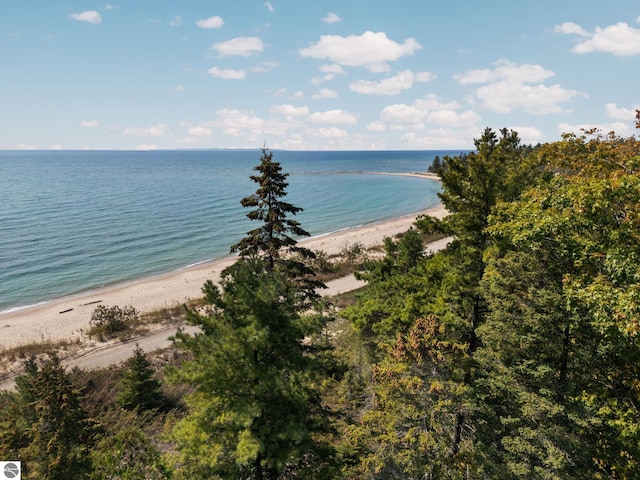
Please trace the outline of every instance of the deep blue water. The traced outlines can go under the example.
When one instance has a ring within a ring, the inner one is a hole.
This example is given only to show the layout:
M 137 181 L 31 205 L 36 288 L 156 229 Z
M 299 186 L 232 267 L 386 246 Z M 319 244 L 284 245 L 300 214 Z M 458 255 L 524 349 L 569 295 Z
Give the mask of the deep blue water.
M 240 240 L 252 226 L 246 216 L 239 200 L 257 190 L 249 177 L 260 160 L 260 150 L 216 150 L 211 151 L 0 151 L 0 311 L 29 305 L 85 290 L 170 271 L 229 254 L 229 246 Z M 460 152 L 432 151 L 297 152 L 276 150 L 273 157 L 289 175 L 288 201 L 305 210 L 295 217 L 313 236 L 415 212 L 437 205 L 440 185 L 435 181 L 401 176 L 377 175 L 372 172 L 425 172 L 435 155 L 456 154 Z

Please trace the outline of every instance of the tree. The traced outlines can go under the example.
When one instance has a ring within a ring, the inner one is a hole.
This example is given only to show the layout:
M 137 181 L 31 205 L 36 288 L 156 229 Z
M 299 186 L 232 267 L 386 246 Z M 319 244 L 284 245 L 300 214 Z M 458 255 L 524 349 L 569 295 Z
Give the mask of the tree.
M 310 477 L 321 478 L 317 460 L 330 450 L 316 436 L 327 427 L 326 413 L 321 405 L 317 389 L 320 366 L 311 346 L 303 339 L 319 332 L 323 325 L 300 315 L 297 310 L 299 287 L 280 270 L 270 270 L 264 259 L 252 257 L 240 260 L 225 271 L 221 283 L 221 289 L 209 282 L 204 289 L 210 312 L 207 316 L 189 310 L 188 322 L 201 327 L 202 333 L 191 336 L 181 331 L 176 337 L 177 346 L 190 352 L 193 358 L 172 372 L 171 379 L 193 385 L 197 390 L 186 399 L 189 413 L 173 430 L 179 453 L 177 461 L 180 471 L 192 478 L 244 478 L 267 479 L 283 478 L 293 472 L 313 471 Z
M 363 413 L 363 419 L 379 419 L 372 430 L 376 434 L 366 442 L 373 445 L 370 458 L 380 462 L 376 468 L 406 469 L 427 472 L 436 477 L 457 478 L 492 476 L 499 470 L 477 445 L 483 444 L 478 437 L 484 423 L 484 410 L 477 402 L 476 384 L 480 376 L 476 355 L 482 344 L 478 329 L 486 322 L 489 310 L 481 284 L 486 268 L 486 256 L 497 242 L 486 231 L 493 210 L 499 202 L 515 200 L 541 175 L 536 159 L 529 156 L 530 149 L 521 145 L 517 133 L 505 129 L 498 134 L 488 129 L 475 142 L 476 152 L 446 159 L 439 175 L 442 181 L 441 199 L 450 214 L 442 220 L 425 217 L 416 222 L 419 229 L 428 233 L 442 233 L 455 237 L 445 250 L 424 258 L 416 256 L 417 249 L 409 236 L 404 249 L 387 248 L 387 256 L 383 261 L 369 264 L 363 276 L 371 280 L 359 303 L 346 313 L 358 327 L 370 327 L 382 344 L 380 359 L 373 368 L 376 373 L 372 387 L 380 400 L 384 397 L 386 405 L 375 405 Z M 419 345 L 425 342 L 439 361 L 435 362 L 407 347 Z M 424 450 L 422 457 L 406 460 L 419 443 Z M 399 435 L 399 430 L 411 432 L 410 440 Z M 455 361 L 447 361 L 451 352 L 455 352 Z M 389 457 L 375 455 L 383 450 Z M 438 327 L 424 328 L 427 322 Z M 411 410 L 408 398 L 415 403 Z M 399 356 L 399 348 L 406 353 Z
M 170 472 L 163 463 L 160 451 L 144 434 L 140 429 L 134 426 L 129 426 L 100 440 L 91 453 L 93 472 L 91 476 L 91 480 L 109 480 L 113 479 L 126 480 L 163 480 L 171 478 Z
M 14 412 L 14 425 L 17 435 L 13 439 L 12 453 L 17 453 L 19 458 L 24 461 L 26 466 L 23 478 L 51 480 L 63 478 L 86 479 L 92 470 L 88 456 L 95 437 L 95 427 L 87 417 L 81 405 L 82 397 L 61 365 L 58 357 L 54 356 L 49 360 L 38 363 L 32 358 L 25 363 L 25 374 L 16 381 L 18 397 Z
M 507 251 L 497 254 L 495 275 L 487 278 L 492 298 L 500 300 L 502 322 L 492 328 L 500 329 L 500 335 L 487 333 L 483 337 L 487 347 L 494 351 L 514 351 L 508 358 L 501 354 L 496 358 L 513 379 L 519 379 L 531 393 L 550 392 L 558 407 L 580 421 L 570 427 L 590 449 L 576 448 L 573 452 L 573 467 L 583 465 L 584 478 L 636 478 L 640 472 L 640 415 L 640 391 L 638 387 L 640 352 L 637 342 L 640 322 L 640 273 L 637 260 L 640 255 L 640 142 L 632 138 L 620 138 L 613 134 L 602 136 L 593 130 L 580 135 L 565 135 L 562 141 L 542 146 L 539 153 L 554 174 L 547 185 L 542 184 L 528 191 L 520 200 L 499 207 L 487 231 L 498 239 Z M 528 263 L 540 264 L 546 292 L 555 290 L 557 308 L 539 309 L 534 331 L 526 322 L 511 326 L 510 311 L 532 292 L 542 292 L 540 282 L 529 282 L 511 294 L 501 277 L 529 279 L 520 265 L 516 274 L 511 267 L 506 276 L 500 271 L 515 258 L 526 258 Z M 547 372 L 546 376 L 524 378 L 520 362 L 507 361 L 512 357 L 526 359 L 529 372 Z M 524 351 L 522 338 L 532 338 L 533 331 L 538 339 L 536 348 Z M 518 333 L 516 344 L 496 343 L 498 336 L 508 339 L 515 326 Z M 565 435 L 557 441 L 567 444 L 570 436 Z
M 315 258 L 315 254 L 309 249 L 299 246 L 295 237 L 306 237 L 310 234 L 301 227 L 300 223 L 290 217 L 304 210 L 285 201 L 288 173 L 283 173 L 280 163 L 273 160 L 273 153 L 263 146 L 260 163 L 253 169 L 260 173 L 249 177 L 259 186 L 255 193 L 241 200 L 242 207 L 253 208 L 246 216 L 252 221 L 263 222 L 260 226 L 247 232 L 247 236 L 231 247 L 231 253 L 238 252 L 241 257 L 259 256 L 265 259 L 267 267 L 271 270 L 278 268 L 284 270 L 289 277 L 294 278 L 300 283 L 308 300 L 317 300 L 316 288 L 326 288 L 323 283 L 312 279 L 314 272 L 304 260 Z
M 164 396 L 161 390 L 161 384 L 155 377 L 155 370 L 142 349 L 137 344 L 133 354 L 127 361 L 127 369 L 122 380 L 121 390 L 118 400 L 119 404 L 126 409 L 137 410 L 146 410 L 160 407 L 164 402 Z

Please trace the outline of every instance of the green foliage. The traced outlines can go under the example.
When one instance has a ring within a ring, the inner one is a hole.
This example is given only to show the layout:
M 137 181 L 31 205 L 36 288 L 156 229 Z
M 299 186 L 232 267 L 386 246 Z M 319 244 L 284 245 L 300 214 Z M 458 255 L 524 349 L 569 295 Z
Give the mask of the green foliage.
M 306 344 L 304 338 L 322 330 L 324 322 L 311 321 L 297 313 L 299 286 L 279 270 L 271 271 L 263 260 L 254 257 L 241 260 L 225 271 L 220 288 L 209 282 L 205 287 L 206 298 L 211 304 L 209 317 L 190 311 L 189 323 L 201 327 L 202 333 L 192 336 L 180 332 L 176 338 L 178 347 L 188 350 L 194 358 L 172 372 L 173 380 L 197 386 L 196 392 L 187 398 L 188 414 L 174 429 L 174 436 L 179 453 L 176 463 L 180 472 L 193 478 L 243 478 L 248 475 L 257 478 L 279 478 L 287 472 L 313 470 L 327 450 L 314 436 L 327 428 L 326 414 L 320 403 L 317 391 L 319 364 L 311 345 Z
M 126 306 L 122 308 L 118 306 L 107 307 L 103 305 L 99 305 L 95 309 L 92 314 L 90 322 L 91 328 L 88 335 L 97 337 L 101 342 L 118 336 L 131 329 L 139 320 L 139 315 L 137 310 L 131 306 Z
M 81 404 L 82 398 L 80 393 L 74 386 L 56 356 L 49 360 L 38 363 L 32 359 L 25 362 L 25 374 L 16 380 L 18 393 L 9 404 L 9 416 L 2 415 L 0 442 L 0 452 L 4 458 L 18 458 L 24 462 L 25 468 L 23 479 L 53 479 L 70 478 L 79 479 L 88 478 L 91 468 L 88 456 L 95 437 L 96 431 L 94 424 L 88 420 Z
M 147 410 L 161 407 L 165 402 L 160 383 L 155 377 L 155 370 L 142 349 L 137 345 L 133 355 L 128 360 L 126 365 L 127 369 L 122 380 L 120 393 L 118 398 L 118 402 L 123 408 L 133 410 Z
M 170 471 L 164 464 L 160 451 L 146 436 L 138 427 L 128 426 L 113 435 L 107 436 L 98 442 L 95 448 L 91 453 L 93 467 L 92 480 L 108 480 L 112 479 L 127 480 L 162 480 L 171 478 Z
M 238 252 L 241 257 L 259 256 L 265 260 L 269 269 L 278 268 L 301 285 L 306 301 L 314 301 L 319 299 L 316 289 L 327 287 L 323 283 L 314 278 L 314 273 L 308 260 L 313 260 L 315 253 L 309 249 L 299 246 L 295 237 L 309 236 L 308 232 L 302 228 L 299 222 L 291 218 L 304 209 L 285 201 L 288 174 L 282 172 L 282 168 L 279 162 L 273 161 L 273 153 L 264 147 L 260 161 L 254 170 L 260 173 L 249 178 L 260 186 L 253 195 L 243 198 L 240 203 L 246 208 L 254 208 L 246 215 L 250 220 L 261 222 L 260 226 L 247 232 L 247 236 L 231 247 L 231 253 Z

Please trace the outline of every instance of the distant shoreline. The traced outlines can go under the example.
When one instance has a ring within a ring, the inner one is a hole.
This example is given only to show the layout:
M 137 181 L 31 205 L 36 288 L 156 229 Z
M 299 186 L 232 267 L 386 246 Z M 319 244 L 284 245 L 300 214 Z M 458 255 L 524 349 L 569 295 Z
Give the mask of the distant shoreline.
M 0 349 L 45 340 L 70 339 L 82 335 L 82 331 L 88 329 L 90 316 L 97 304 L 109 306 L 117 305 L 121 306 L 132 305 L 142 313 L 177 305 L 202 296 L 201 289 L 206 280 L 219 281 L 221 271 L 236 260 L 235 255 L 201 263 L 168 273 L 121 284 L 84 292 L 13 311 L 0 313 Z M 442 205 L 429 210 L 384 221 L 301 240 L 299 244 L 314 250 L 321 250 L 330 255 L 338 254 L 347 246 L 359 243 L 367 247 L 382 244 L 385 237 L 392 237 L 409 229 L 420 215 L 427 214 L 441 218 L 447 213 Z

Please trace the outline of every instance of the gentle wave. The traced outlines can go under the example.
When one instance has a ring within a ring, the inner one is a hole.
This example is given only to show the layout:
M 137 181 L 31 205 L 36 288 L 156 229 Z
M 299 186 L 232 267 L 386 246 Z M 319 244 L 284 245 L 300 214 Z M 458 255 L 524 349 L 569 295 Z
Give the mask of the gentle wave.
M 252 226 L 239 200 L 255 192 L 256 186 L 249 178 L 260 157 L 260 151 L 225 151 L 101 152 L 68 151 L 0 152 L 0 189 L 3 193 L 3 207 L 0 213 L 0 311 L 6 312 L 87 290 L 186 268 L 229 255 L 229 246 L 240 240 Z M 427 209 L 438 204 L 438 183 L 413 178 L 378 174 L 382 172 L 412 173 L 426 170 L 434 156 L 457 152 L 300 152 L 274 151 L 274 157 L 288 174 L 288 201 L 304 209 L 296 218 L 314 238 L 358 226 Z

